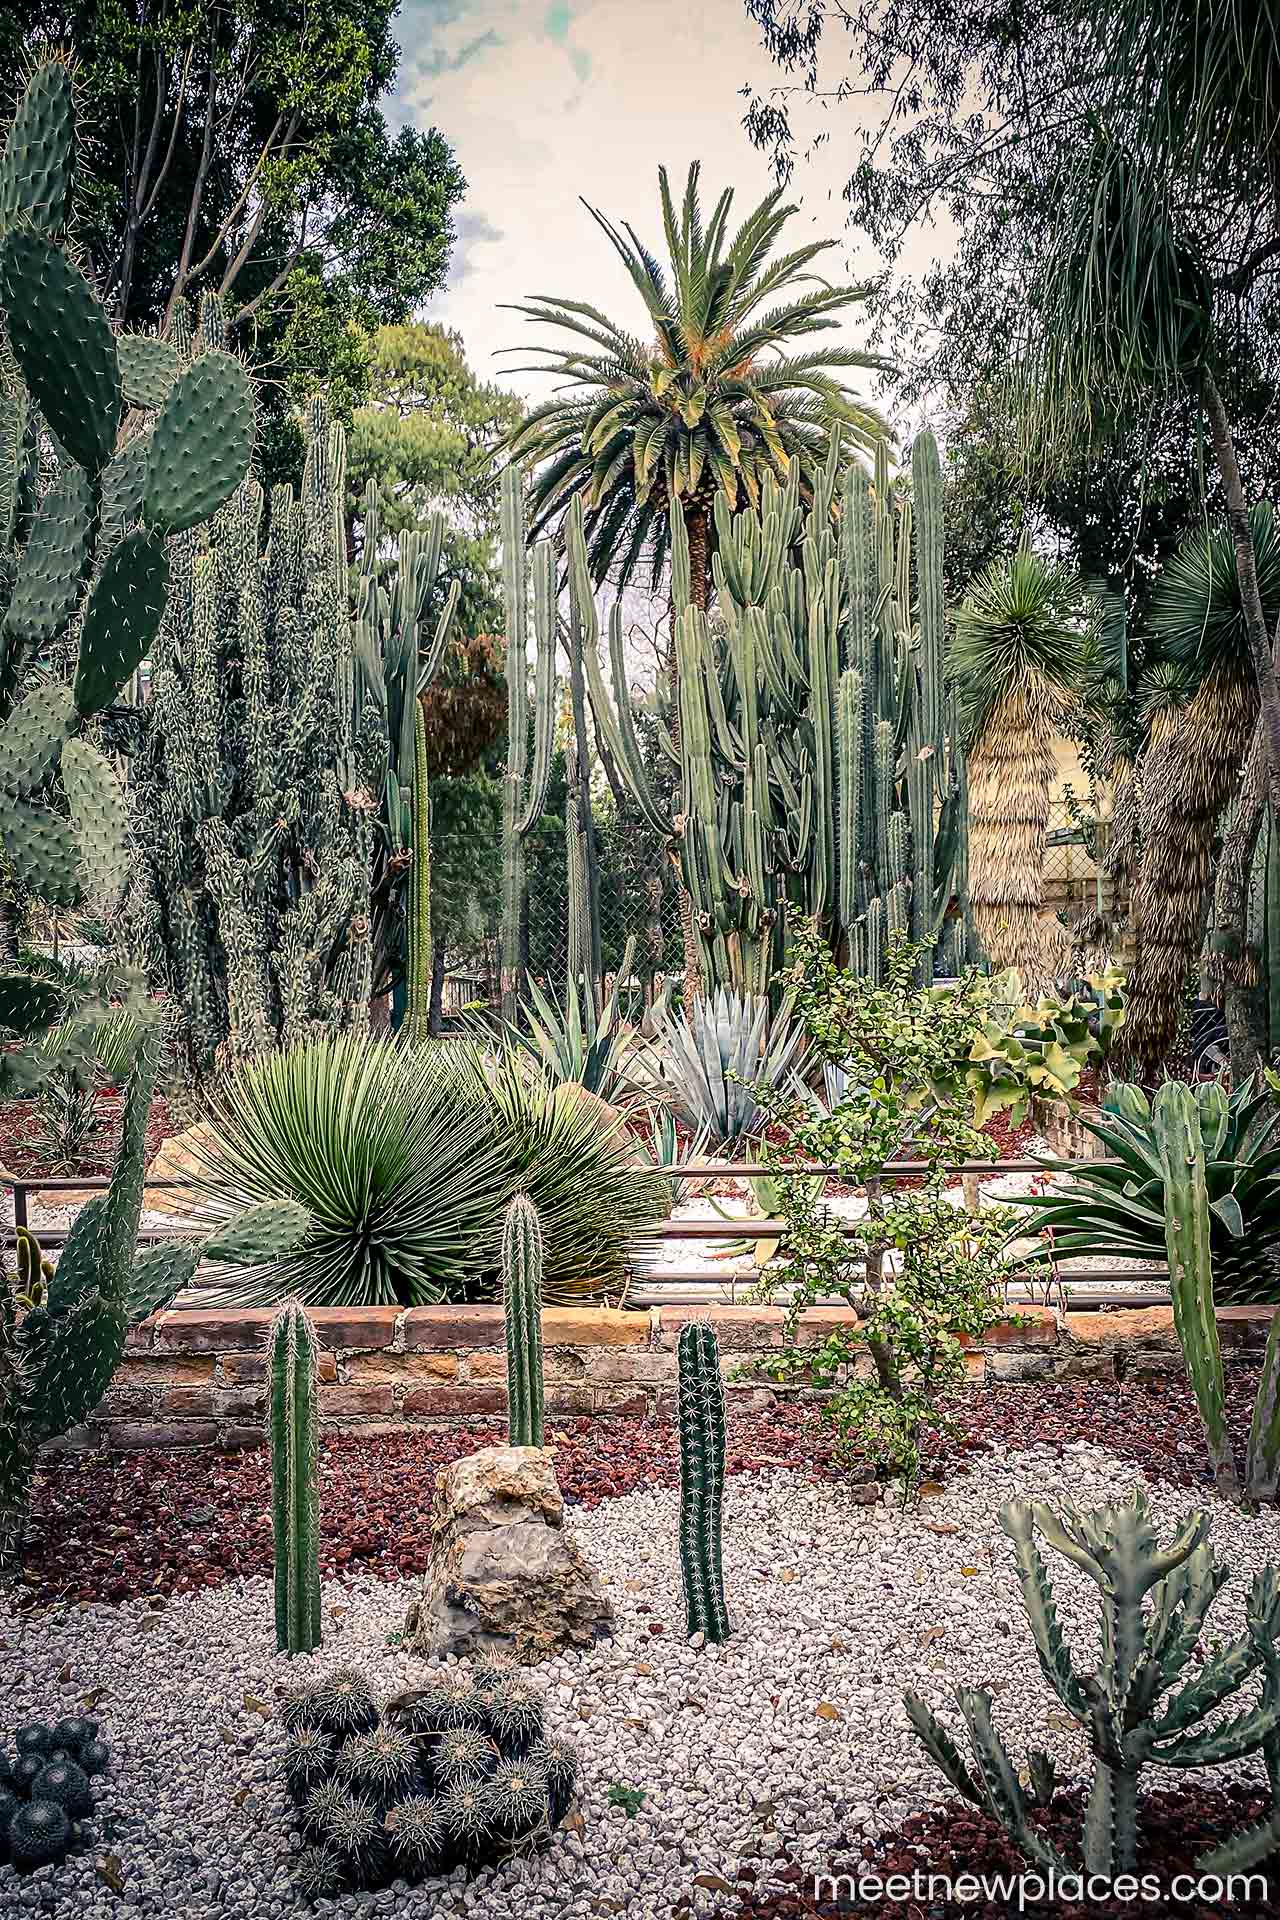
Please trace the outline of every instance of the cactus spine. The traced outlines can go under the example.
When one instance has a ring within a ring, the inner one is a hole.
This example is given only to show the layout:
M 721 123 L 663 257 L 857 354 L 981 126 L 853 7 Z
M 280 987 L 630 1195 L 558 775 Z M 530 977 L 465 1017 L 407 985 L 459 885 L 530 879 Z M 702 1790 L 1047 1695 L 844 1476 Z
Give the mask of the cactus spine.
M 507 1359 L 509 1445 L 541 1448 L 544 1434 L 544 1392 L 541 1332 L 541 1297 L 543 1262 L 542 1232 L 538 1210 L 526 1194 L 516 1194 L 506 1209 L 502 1240 L 502 1276 Z
M 267 1427 L 271 1450 L 275 1612 L 278 1651 L 294 1654 L 310 1652 L 320 1645 L 320 1586 L 318 1566 L 318 1471 L 317 1354 L 315 1334 L 301 1305 L 289 1301 L 275 1314 L 269 1334 Z
M 724 1596 L 721 1557 L 721 1535 L 725 1456 L 725 1404 L 717 1337 L 709 1323 L 689 1323 L 678 1336 L 678 1418 L 681 1460 L 680 1558 L 688 1634 L 701 1633 L 708 1642 L 722 1642 L 729 1637 L 730 1627 Z
M 913 447 L 911 503 L 897 501 L 882 448 L 873 483 L 860 467 L 849 469 L 836 515 L 837 468 L 827 466 L 804 513 L 795 464 L 785 486 L 766 482 L 758 511 L 733 514 L 718 496 L 713 571 L 724 636 L 718 641 L 706 616 L 675 594 L 681 742 L 675 806 L 666 812 L 644 771 L 631 714 L 619 616 L 610 621 L 611 693 L 599 664 L 580 512 L 570 509 L 567 536 L 575 603 L 587 624 L 586 664 L 597 725 L 647 819 L 676 848 L 693 906 L 709 985 L 763 992 L 782 956 L 785 909 L 790 903 L 819 920 L 831 942 L 860 971 L 879 977 L 887 937 L 898 932 L 929 948 L 943 930 L 962 853 L 961 762 L 945 696 L 942 489 L 936 446 L 926 432 Z M 682 527 L 673 522 L 673 577 L 679 586 L 688 574 Z M 921 961 L 926 978 L 932 974 L 932 950 Z
M 1147 1764 L 1175 1767 L 1218 1765 L 1261 1753 L 1273 1795 L 1269 1817 L 1210 1850 L 1194 1866 L 1204 1876 L 1244 1872 L 1269 1856 L 1280 1841 L 1280 1583 L 1270 1565 L 1255 1574 L 1246 1602 L 1244 1633 L 1196 1659 L 1205 1618 L 1230 1574 L 1209 1545 L 1205 1514 L 1191 1514 L 1167 1549 L 1161 1547 L 1140 1490 L 1126 1502 L 1082 1514 L 1070 1506 L 1059 1515 L 1040 1503 L 1013 1501 L 1000 1513 L 1001 1526 L 1015 1546 L 1020 1585 L 1044 1677 L 1092 1747 L 1095 1769 L 1084 1825 L 1084 1872 L 1109 1880 L 1133 1872 L 1137 1861 L 1137 1810 L 1141 1772 Z M 1062 1878 L 1080 1870 L 1030 1823 L 1028 1798 L 993 1722 L 991 1693 L 962 1687 L 955 1696 L 967 1727 L 977 1772 L 971 1770 L 951 1735 L 919 1697 L 907 1694 L 905 1704 L 916 1733 L 952 1786 L 971 1802 L 996 1816 L 1019 1848 L 1038 1866 Z M 1095 1672 L 1079 1672 L 1061 1630 L 1054 1594 L 1036 1539 L 1036 1533 L 1096 1583 L 1102 1614 L 1103 1661 Z M 1215 1710 L 1255 1675 L 1261 1680 L 1260 1693 L 1233 1717 L 1220 1718 Z M 1051 1782 L 1052 1762 L 1032 1754 L 1031 1779 Z
M 513 1023 L 517 1016 L 522 970 L 522 927 L 526 885 L 524 839 L 540 819 L 545 807 L 551 771 L 556 697 L 556 559 L 551 541 L 539 542 L 528 559 L 521 468 L 510 465 L 503 474 L 501 506 L 508 704 L 508 756 L 504 790 L 503 843 L 503 900 L 500 967 L 503 1018 Z M 536 645 L 531 752 L 528 641 L 531 572 Z

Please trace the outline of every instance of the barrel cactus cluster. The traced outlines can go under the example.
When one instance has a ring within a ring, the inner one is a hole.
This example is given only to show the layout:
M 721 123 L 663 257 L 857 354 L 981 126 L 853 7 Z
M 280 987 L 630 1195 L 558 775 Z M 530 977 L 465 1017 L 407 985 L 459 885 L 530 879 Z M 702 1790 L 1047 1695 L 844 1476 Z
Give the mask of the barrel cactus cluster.
M 380 1711 L 366 1678 L 354 1669 L 339 1669 L 288 1697 L 281 1712 L 287 1734 L 282 1766 L 285 1785 L 304 1844 L 295 1861 L 298 1891 L 312 1900 L 388 1886 L 397 1879 L 413 1883 L 460 1868 L 470 1872 L 546 1841 L 568 1812 L 577 1782 L 578 1760 L 572 1745 L 546 1733 L 541 1697 L 515 1669 L 496 1662 L 444 1669 L 424 1687 L 395 1697 Z
M 94 1782 L 108 1771 L 110 1755 L 94 1718 L 73 1715 L 50 1724 L 31 1723 L 16 1730 L 12 1752 L 0 1747 L 0 1864 L 10 1863 L 20 1874 L 59 1864 L 72 1852 L 83 1851 L 93 1844 Z

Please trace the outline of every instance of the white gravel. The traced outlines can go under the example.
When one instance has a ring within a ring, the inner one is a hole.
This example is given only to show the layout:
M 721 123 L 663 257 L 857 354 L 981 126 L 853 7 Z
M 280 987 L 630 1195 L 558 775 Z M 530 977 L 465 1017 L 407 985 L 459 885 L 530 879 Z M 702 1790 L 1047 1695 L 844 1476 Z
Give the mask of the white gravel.
M 482 1920 L 579 1920 L 618 1913 L 662 1920 L 691 1899 L 698 1911 L 722 1903 L 740 1863 L 773 1858 L 782 1840 L 799 1862 L 825 1866 L 848 1834 L 881 1830 L 948 1791 L 910 1735 L 900 1703 L 907 1686 L 942 1704 L 956 1680 L 990 1686 L 1014 1753 L 1042 1743 L 1072 1771 L 1077 1739 L 1041 1680 L 996 1511 L 1015 1492 L 1088 1504 L 1123 1495 L 1135 1480 L 1132 1466 L 1084 1445 L 987 1461 L 911 1508 L 858 1506 L 843 1487 L 814 1486 L 787 1474 L 732 1479 L 726 1493 L 725 1572 L 736 1635 L 724 1648 L 697 1649 L 684 1640 L 675 1554 L 677 1495 L 667 1490 L 630 1494 L 577 1519 L 580 1539 L 609 1582 L 620 1619 L 614 1640 L 535 1670 L 547 1693 L 549 1722 L 577 1742 L 584 1772 L 578 1815 L 543 1856 L 477 1878 L 320 1903 L 320 1913 L 470 1914 Z M 269 1582 L 253 1581 L 153 1605 L 59 1607 L 19 1616 L 0 1597 L 0 1694 L 5 1722 L 59 1718 L 90 1697 L 114 1756 L 99 1852 L 20 1881 L 0 1867 L 0 1911 L 116 1920 L 120 1914 L 269 1919 L 307 1911 L 290 1888 L 287 1808 L 273 1766 L 283 1739 L 271 1709 L 312 1663 L 275 1656 Z M 416 1681 L 424 1670 L 387 1642 L 402 1621 L 410 1589 L 367 1581 L 325 1589 L 323 1665 L 355 1661 L 385 1694 Z M 1239 1625 L 1250 1571 L 1268 1557 L 1280 1560 L 1280 1518 L 1250 1516 L 1216 1502 L 1215 1543 L 1236 1574 L 1210 1622 L 1217 1637 Z M 1067 1633 L 1087 1651 L 1097 1611 L 1084 1578 L 1053 1560 Z M 644 1790 L 643 1807 L 632 1821 L 607 1800 L 611 1783 Z M 1161 1487 L 1152 1498 L 1165 1522 L 1185 1512 L 1187 1496 Z

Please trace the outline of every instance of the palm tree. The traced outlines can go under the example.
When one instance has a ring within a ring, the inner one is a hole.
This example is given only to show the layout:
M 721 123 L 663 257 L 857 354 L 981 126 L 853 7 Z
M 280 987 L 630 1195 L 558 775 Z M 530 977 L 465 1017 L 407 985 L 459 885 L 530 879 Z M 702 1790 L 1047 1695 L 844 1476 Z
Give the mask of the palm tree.
M 969 808 L 969 885 L 975 923 L 992 968 L 1017 967 L 1028 992 L 1044 991 L 1067 960 L 1066 932 L 1043 908 L 1043 863 L 1054 763 L 1053 746 L 1087 676 L 1092 660 L 1092 622 L 1080 583 L 1067 568 L 1045 561 L 1024 543 L 1011 557 L 993 563 L 977 578 L 957 613 L 950 657 L 958 692 L 967 753 Z
M 780 233 L 797 208 L 783 203 L 781 188 L 769 194 L 729 236 L 733 191 L 726 188 L 705 225 L 698 202 L 699 163 L 691 165 L 678 214 L 664 168 L 658 175 L 668 262 L 666 269 L 625 222 L 620 229 L 594 206 L 587 209 L 616 249 L 644 303 L 648 337 L 626 332 L 592 304 L 536 295 L 515 307 L 534 323 L 578 336 L 570 346 L 536 348 L 545 358 L 523 370 L 560 375 L 566 388 L 532 411 L 508 438 L 511 454 L 538 462 L 533 484 L 531 534 L 559 519 L 575 494 L 583 496 L 590 565 L 597 580 L 609 572 L 623 585 L 646 553 L 656 585 L 670 553 L 670 513 L 679 508 L 689 537 L 691 600 L 705 610 L 709 595 L 712 501 L 720 489 L 733 510 L 756 503 L 767 472 L 782 480 L 797 459 L 803 476 L 822 468 L 833 438 L 848 455 L 873 449 L 886 432 L 876 410 L 854 396 L 838 377 L 840 369 L 884 370 L 882 357 L 843 345 L 794 353 L 795 342 L 833 328 L 872 291 L 866 285 L 834 286 L 808 270 L 837 241 L 813 241 L 770 260 Z
M 1259 705 L 1244 593 L 1239 574 L 1233 527 L 1197 533 L 1182 544 L 1165 569 L 1153 593 L 1147 626 L 1163 657 L 1194 677 L 1195 693 L 1159 710 L 1140 764 L 1140 880 L 1133 906 L 1139 952 L 1129 980 L 1130 1011 L 1122 1039 L 1136 1077 L 1151 1083 L 1162 1075 L 1174 1042 L 1188 977 L 1194 972 L 1204 936 L 1220 820 L 1239 783 Z M 1272 625 L 1280 608 L 1280 533 L 1269 505 L 1251 513 L 1251 569 L 1265 620 Z M 1164 691 L 1174 675 L 1153 669 L 1149 677 L 1154 691 Z

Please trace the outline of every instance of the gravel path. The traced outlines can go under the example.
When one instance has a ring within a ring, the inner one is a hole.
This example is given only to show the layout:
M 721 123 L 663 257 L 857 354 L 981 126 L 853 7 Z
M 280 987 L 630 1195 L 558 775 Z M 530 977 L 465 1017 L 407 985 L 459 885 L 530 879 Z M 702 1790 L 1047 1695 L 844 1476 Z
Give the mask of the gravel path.
M 780 1846 L 805 1865 L 824 1865 L 836 1835 L 875 1834 L 948 1794 L 908 1732 L 899 1699 L 907 1685 L 942 1703 L 956 1679 L 990 1685 L 1016 1752 L 1029 1740 L 1050 1747 L 1070 1770 L 1076 1738 L 1042 1685 L 996 1512 L 1013 1492 L 1093 1502 L 1128 1490 L 1134 1469 L 1095 1447 L 1078 1446 L 985 1460 L 913 1509 L 859 1507 L 844 1489 L 777 1472 L 733 1480 L 726 1496 L 725 1579 L 738 1633 L 724 1649 L 697 1650 L 684 1641 L 674 1554 L 677 1497 L 667 1488 L 634 1492 L 575 1517 L 582 1542 L 611 1585 L 620 1624 L 612 1642 L 536 1670 L 548 1694 L 548 1721 L 578 1742 L 584 1777 L 580 1830 L 561 1830 L 547 1855 L 471 1882 L 348 1898 L 318 1910 L 389 1915 L 475 1914 L 481 1920 L 579 1920 L 624 1912 L 646 1920 L 726 1905 L 741 1864 L 775 1859 Z M 19 1615 L 0 1602 L 0 1692 L 6 1719 L 57 1718 L 91 1697 L 115 1759 L 99 1853 L 19 1882 L 0 1868 L 0 1910 L 108 1920 L 124 1912 L 200 1920 L 226 1915 L 265 1920 L 305 1911 L 291 1891 L 283 1797 L 271 1770 L 282 1739 L 271 1709 L 305 1666 L 274 1655 L 269 1583 L 254 1578 L 152 1604 L 62 1606 Z M 406 1589 L 366 1579 L 326 1588 L 324 1665 L 354 1660 L 384 1692 L 415 1682 L 423 1671 L 387 1641 L 402 1622 Z M 1218 1507 L 1215 1540 L 1236 1574 L 1215 1615 L 1219 1635 L 1239 1622 L 1249 1571 L 1268 1555 L 1280 1560 L 1280 1519 Z M 1079 1641 L 1096 1616 L 1081 1578 L 1064 1569 L 1058 1588 L 1067 1632 Z M 608 1802 L 611 1784 L 644 1790 L 634 1821 Z M 1156 1487 L 1152 1502 L 1166 1521 L 1186 1510 L 1186 1494 Z

